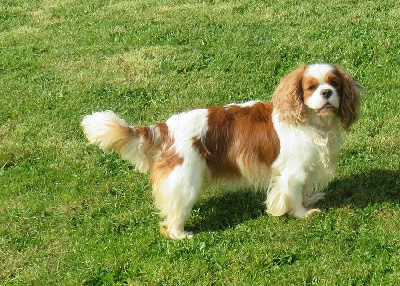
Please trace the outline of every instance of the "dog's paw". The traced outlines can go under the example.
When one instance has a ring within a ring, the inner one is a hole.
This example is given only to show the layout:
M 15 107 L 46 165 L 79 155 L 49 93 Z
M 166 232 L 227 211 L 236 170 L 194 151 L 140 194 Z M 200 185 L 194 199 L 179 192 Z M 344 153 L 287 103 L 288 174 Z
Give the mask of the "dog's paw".
M 305 214 L 305 218 L 309 218 L 309 217 L 321 212 L 321 210 L 319 209 L 311 209 Z
M 177 230 L 169 229 L 163 226 L 160 226 L 160 230 L 161 234 L 165 236 L 166 238 L 174 240 L 182 240 L 187 238 L 188 239 L 193 239 L 194 235 L 193 232 L 189 232 L 181 230 Z
M 322 212 L 318 209 L 311 209 L 309 210 L 305 208 L 299 208 L 295 210 L 293 210 L 289 213 L 294 217 L 301 219 L 307 218 L 317 213 Z

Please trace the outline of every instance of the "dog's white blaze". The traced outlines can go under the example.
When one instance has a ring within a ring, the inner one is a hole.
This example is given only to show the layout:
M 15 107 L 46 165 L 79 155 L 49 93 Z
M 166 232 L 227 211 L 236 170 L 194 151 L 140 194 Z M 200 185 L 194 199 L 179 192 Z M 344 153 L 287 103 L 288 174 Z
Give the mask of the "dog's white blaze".
M 316 78 L 320 83 L 324 83 L 325 81 L 324 79 L 326 74 L 329 72 L 330 72 L 334 71 L 334 67 L 328 64 L 313 64 L 309 66 L 308 66 L 306 70 L 304 75 L 307 76 Z

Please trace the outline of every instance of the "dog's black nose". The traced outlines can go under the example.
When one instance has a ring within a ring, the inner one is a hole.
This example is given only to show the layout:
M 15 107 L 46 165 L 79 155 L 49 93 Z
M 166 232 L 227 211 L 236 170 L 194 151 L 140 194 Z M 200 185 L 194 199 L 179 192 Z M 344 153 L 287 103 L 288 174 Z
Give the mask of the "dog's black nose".
M 321 91 L 321 95 L 326 99 L 329 99 L 330 98 L 332 94 L 332 90 L 328 89 L 325 89 Z

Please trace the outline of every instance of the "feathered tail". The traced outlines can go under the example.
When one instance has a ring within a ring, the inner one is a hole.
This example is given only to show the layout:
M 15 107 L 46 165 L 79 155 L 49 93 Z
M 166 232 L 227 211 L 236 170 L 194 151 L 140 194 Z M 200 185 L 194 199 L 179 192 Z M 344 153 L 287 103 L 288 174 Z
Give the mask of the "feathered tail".
M 111 111 L 106 111 L 102 112 L 96 112 L 91 115 L 85 116 L 81 123 L 85 133 L 90 143 L 97 145 L 104 150 L 112 149 L 119 154 L 125 159 L 135 165 L 138 170 L 143 173 L 147 172 L 151 167 L 155 158 L 160 155 L 162 142 L 168 131 L 166 125 L 162 123 L 154 125 L 142 127 L 138 127 L 130 126 Z

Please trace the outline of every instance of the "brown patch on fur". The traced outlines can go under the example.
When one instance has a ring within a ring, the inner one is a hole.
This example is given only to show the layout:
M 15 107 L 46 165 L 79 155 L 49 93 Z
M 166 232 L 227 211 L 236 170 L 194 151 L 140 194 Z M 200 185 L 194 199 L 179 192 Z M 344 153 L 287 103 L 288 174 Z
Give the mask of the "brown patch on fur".
M 145 144 L 146 148 L 146 154 L 155 160 L 161 149 L 161 153 L 164 145 L 169 143 L 170 139 L 168 135 L 168 128 L 166 124 L 164 123 L 158 123 L 144 130 L 140 129 L 137 131 L 139 132 L 148 140 Z
M 303 99 L 304 101 L 308 98 L 312 96 L 315 91 L 315 89 L 317 89 L 319 85 L 319 83 L 317 79 L 313 77 L 307 77 L 302 80 Z
M 155 136 L 150 127 L 148 126 L 126 126 L 118 125 L 117 128 L 112 129 L 113 137 L 118 138 L 110 146 L 110 148 L 114 149 L 117 153 L 121 154 L 123 147 L 133 138 L 140 138 L 144 139 L 144 143 L 145 148 L 144 153 L 148 156 L 152 157 L 157 150 L 161 149 L 161 142 L 163 139 L 163 137 Z M 115 134 L 118 133 L 118 135 Z
M 231 178 L 240 177 L 241 173 L 238 161 L 248 170 L 254 170 L 262 164 L 271 165 L 278 156 L 280 147 L 279 139 L 273 126 L 272 119 L 272 103 L 264 103 L 260 102 L 250 106 L 230 105 L 209 108 L 208 119 L 208 130 L 204 138 L 193 138 L 193 146 L 204 157 L 211 172 L 212 177 L 216 178 L 220 177 Z
M 117 153 L 121 154 L 121 149 L 133 138 L 131 137 L 136 137 L 134 133 L 132 133 L 132 128 L 128 126 L 124 126 L 113 122 L 113 124 L 110 124 L 112 128 L 109 128 L 108 132 L 103 135 L 103 137 L 108 138 L 113 138 L 109 143 L 107 147 L 107 148 L 115 150 Z
M 141 137 L 145 139 L 145 153 L 151 157 L 155 156 L 155 153 L 161 150 L 161 151 L 168 146 L 172 144 L 168 134 L 168 126 L 164 123 L 159 123 L 151 126 L 135 127 L 129 127 L 132 134 L 136 137 Z
M 153 125 L 159 130 L 160 134 L 160 138 L 164 138 L 165 141 L 170 140 L 169 136 L 168 135 L 168 125 L 167 127 L 166 123 L 160 123 Z
M 170 138 L 168 132 L 168 126 L 164 123 L 159 123 L 151 126 L 137 126 L 133 127 L 129 126 L 116 125 L 110 132 L 114 133 L 110 137 L 118 138 L 110 143 L 110 148 L 114 149 L 117 153 L 121 153 L 121 149 L 133 138 L 141 138 L 145 140 L 140 144 L 144 144 L 144 152 L 150 159 L 151 157 L 150 163 L 152 163 L 152 175 L 151 173 L 152 180 L 159 180 L 165 177 L 173 170 L 175 166 L 182 164 L 183 159 L 176 154 L 174 148 L 172 147 L 173 143 L 173 139 Z
M 162 138 L 162 142 L 160 142 L 161 146 L 161 153 L 155 160 L 151 172 L 151 182 L 156 185 L 165 179 L 175 167 L 183 163 L 183 158 L 178 155 L 175 150 L 173 146 L 174 140 L 169 136 L 168 131 L 168 126 L 164 123 L 160 123 L 155 125 L 160 133 L 160 138 Z
M 297 69 L 293 71 L 288 75 L 282 78 L 278 86 L 273 95 L 273 104 L 279 113 L 279 120 L 298 125 L 305 124 L 307 120 L 306 114 L 307 110 L 304 104 L 303 97 L 302 79 L 303 79 L 304 72 L 307 66 L 303 65 Z
M 334 72 L 329 72 L 326 74 L 324 79 L 325 81 L 326 82 L 332 86 L 336 89 L 338 89 L 342 87 L 342 81 L 340 77 L 338 76 L 337 71 L 332 71 Z

